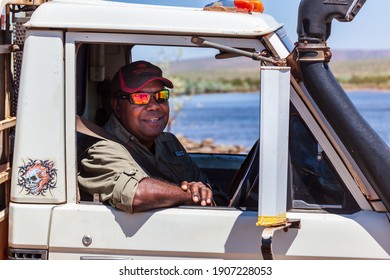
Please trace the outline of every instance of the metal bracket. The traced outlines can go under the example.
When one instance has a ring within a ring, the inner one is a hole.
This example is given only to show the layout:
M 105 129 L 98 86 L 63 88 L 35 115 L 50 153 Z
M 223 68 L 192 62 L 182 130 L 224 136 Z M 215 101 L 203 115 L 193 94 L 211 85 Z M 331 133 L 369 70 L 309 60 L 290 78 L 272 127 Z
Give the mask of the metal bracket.
M 6 5 L 10 5 L 12 4 L 17 5 L 21 5 L 36 6 L 40 5 L 48 1 L 49 0 L 0 0 L 0 11 L 1 13 L 4 9 Z
M 1 3 L 3 5 L 13 4 L 16 5 L 39 5 L 44 3 L 48 1 L 49 0 L 2 0 Z
M 301 62 L 328 62 L 331 60 L 332 54 L 329 47 L 326 46 L 326 44 L 312 44 L 308 43 L 304 42 L 306 43 L 298 43 L 296 47 L 297 56 L 297 60 Z
M 19 45 L 13 44 L 2 44 L 4 45 L 0 45 L 0 54 L 8 54 L 14 52 L 21 51 L 21 47 Z
M 271 58 L 263 56 L 262 55 L 261 53 L 257 52 L 252 52 L 239 49 L 224 45 L 213 42 L 208 41 L 202 38 L 194 36 L 193 38 L 192 36 L 191 42 L 199 46 L 211 47 L 217 49 L 230 53 L 232 53 L 243 56 L 251 58 L 254 60 L 267 62 L 272 64 L 276 66 L 286 66 L 286 61 L 283 59 Z
M 274 233 L 280 230 L 284 230 L 286 232 L 290 229 L 295 228 L 299 229 L 300 227 L 300 220 L 288 220 L 288 221 L 285 225 L 274 227 L 269 227 L 264 229 L 262 233 L 261 246 L 261 250 L 263 257 L 264 260 L 275 260 L 272 245 L 273 237 Z

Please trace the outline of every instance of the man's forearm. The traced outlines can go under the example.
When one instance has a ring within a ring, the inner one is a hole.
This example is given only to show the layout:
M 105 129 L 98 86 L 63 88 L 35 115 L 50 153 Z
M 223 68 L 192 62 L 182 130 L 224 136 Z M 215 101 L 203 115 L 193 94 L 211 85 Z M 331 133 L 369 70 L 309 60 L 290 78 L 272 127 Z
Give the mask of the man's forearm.
M 179 205 L 188 205 L 192 204 L 192 196 L 189 191 L 185 191 L 181 188 L 172 184 L 171 184 L 151 178 L 146 178 L 140 181 L 133 201 L 133 208 L 134 212 L 140 212 L 145 211 L 150 209 L 159 208 L 169 207 Z

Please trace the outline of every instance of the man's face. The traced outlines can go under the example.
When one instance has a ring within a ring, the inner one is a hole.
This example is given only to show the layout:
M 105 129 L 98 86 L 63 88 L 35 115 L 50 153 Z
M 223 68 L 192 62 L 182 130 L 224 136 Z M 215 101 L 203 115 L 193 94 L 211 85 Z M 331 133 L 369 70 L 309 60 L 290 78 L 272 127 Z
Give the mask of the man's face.
M 126 130 L 136 137 L 140 142 L 150 149 L 153 143 L 154 139 L 158 137 L 162 133 L 166 126 L 169 118 L 169 105 L 168 101 L 164 103 L 159 104 L 151 97 L 150 103 L 146 105 L 133 105 L 128 100 L 122 99 L 113 99 L 113 104 L 112 102 L 114 112 L 117 117 Z M 164 88 L 162 81 L 152 81 L 143 87 L 139 92 L 154 93 Z

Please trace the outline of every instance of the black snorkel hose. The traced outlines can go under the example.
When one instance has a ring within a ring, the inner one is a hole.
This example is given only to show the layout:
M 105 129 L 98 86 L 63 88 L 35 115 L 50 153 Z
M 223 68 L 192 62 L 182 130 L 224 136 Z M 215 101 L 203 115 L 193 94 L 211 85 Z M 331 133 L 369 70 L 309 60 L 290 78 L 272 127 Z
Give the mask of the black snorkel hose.
M 362 116 L 356 108 L 329 68 L 330 52 L 326 45 L 326 41 L 330 35 L 331 21 L 335 19 L 342 21 L 351 21 L 363 5 L 366 0 L 301 0 L 298 18 L 298 41 L 296 49 L 299 69 L 305 87 L 346 148 L 384 204 L 388 211 L 390 210 L 390 148 Z

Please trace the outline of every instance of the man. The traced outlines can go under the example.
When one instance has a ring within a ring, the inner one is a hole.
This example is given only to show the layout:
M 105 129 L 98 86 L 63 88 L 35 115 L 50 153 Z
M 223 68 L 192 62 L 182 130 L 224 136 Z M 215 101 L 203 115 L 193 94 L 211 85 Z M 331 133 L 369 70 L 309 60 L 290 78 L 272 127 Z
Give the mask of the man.
M 146 61 L 138 61 L 121 67 L 112 80 L 111 89 L 111 103 L 112 113 L 104 128 L 111 136 L 106 139 L 95 139 L 85 151 L 82 156 L 78 178 L 81 190 L 85 191 L 92 195 L 98 193 L 103 201 L 108 201 L 115 207 L 130 212 L 138 212 L 156 208 L 183 205 L 196 205 L 209 206 L 213 205 L 213 195 L 206 176 L 191 159 L 184 148 L 173 134 L 164 132 L 169 118 L 169 88 L 173 88 L 172 82 L 162 76 L 162 72 L 160 68 Z

